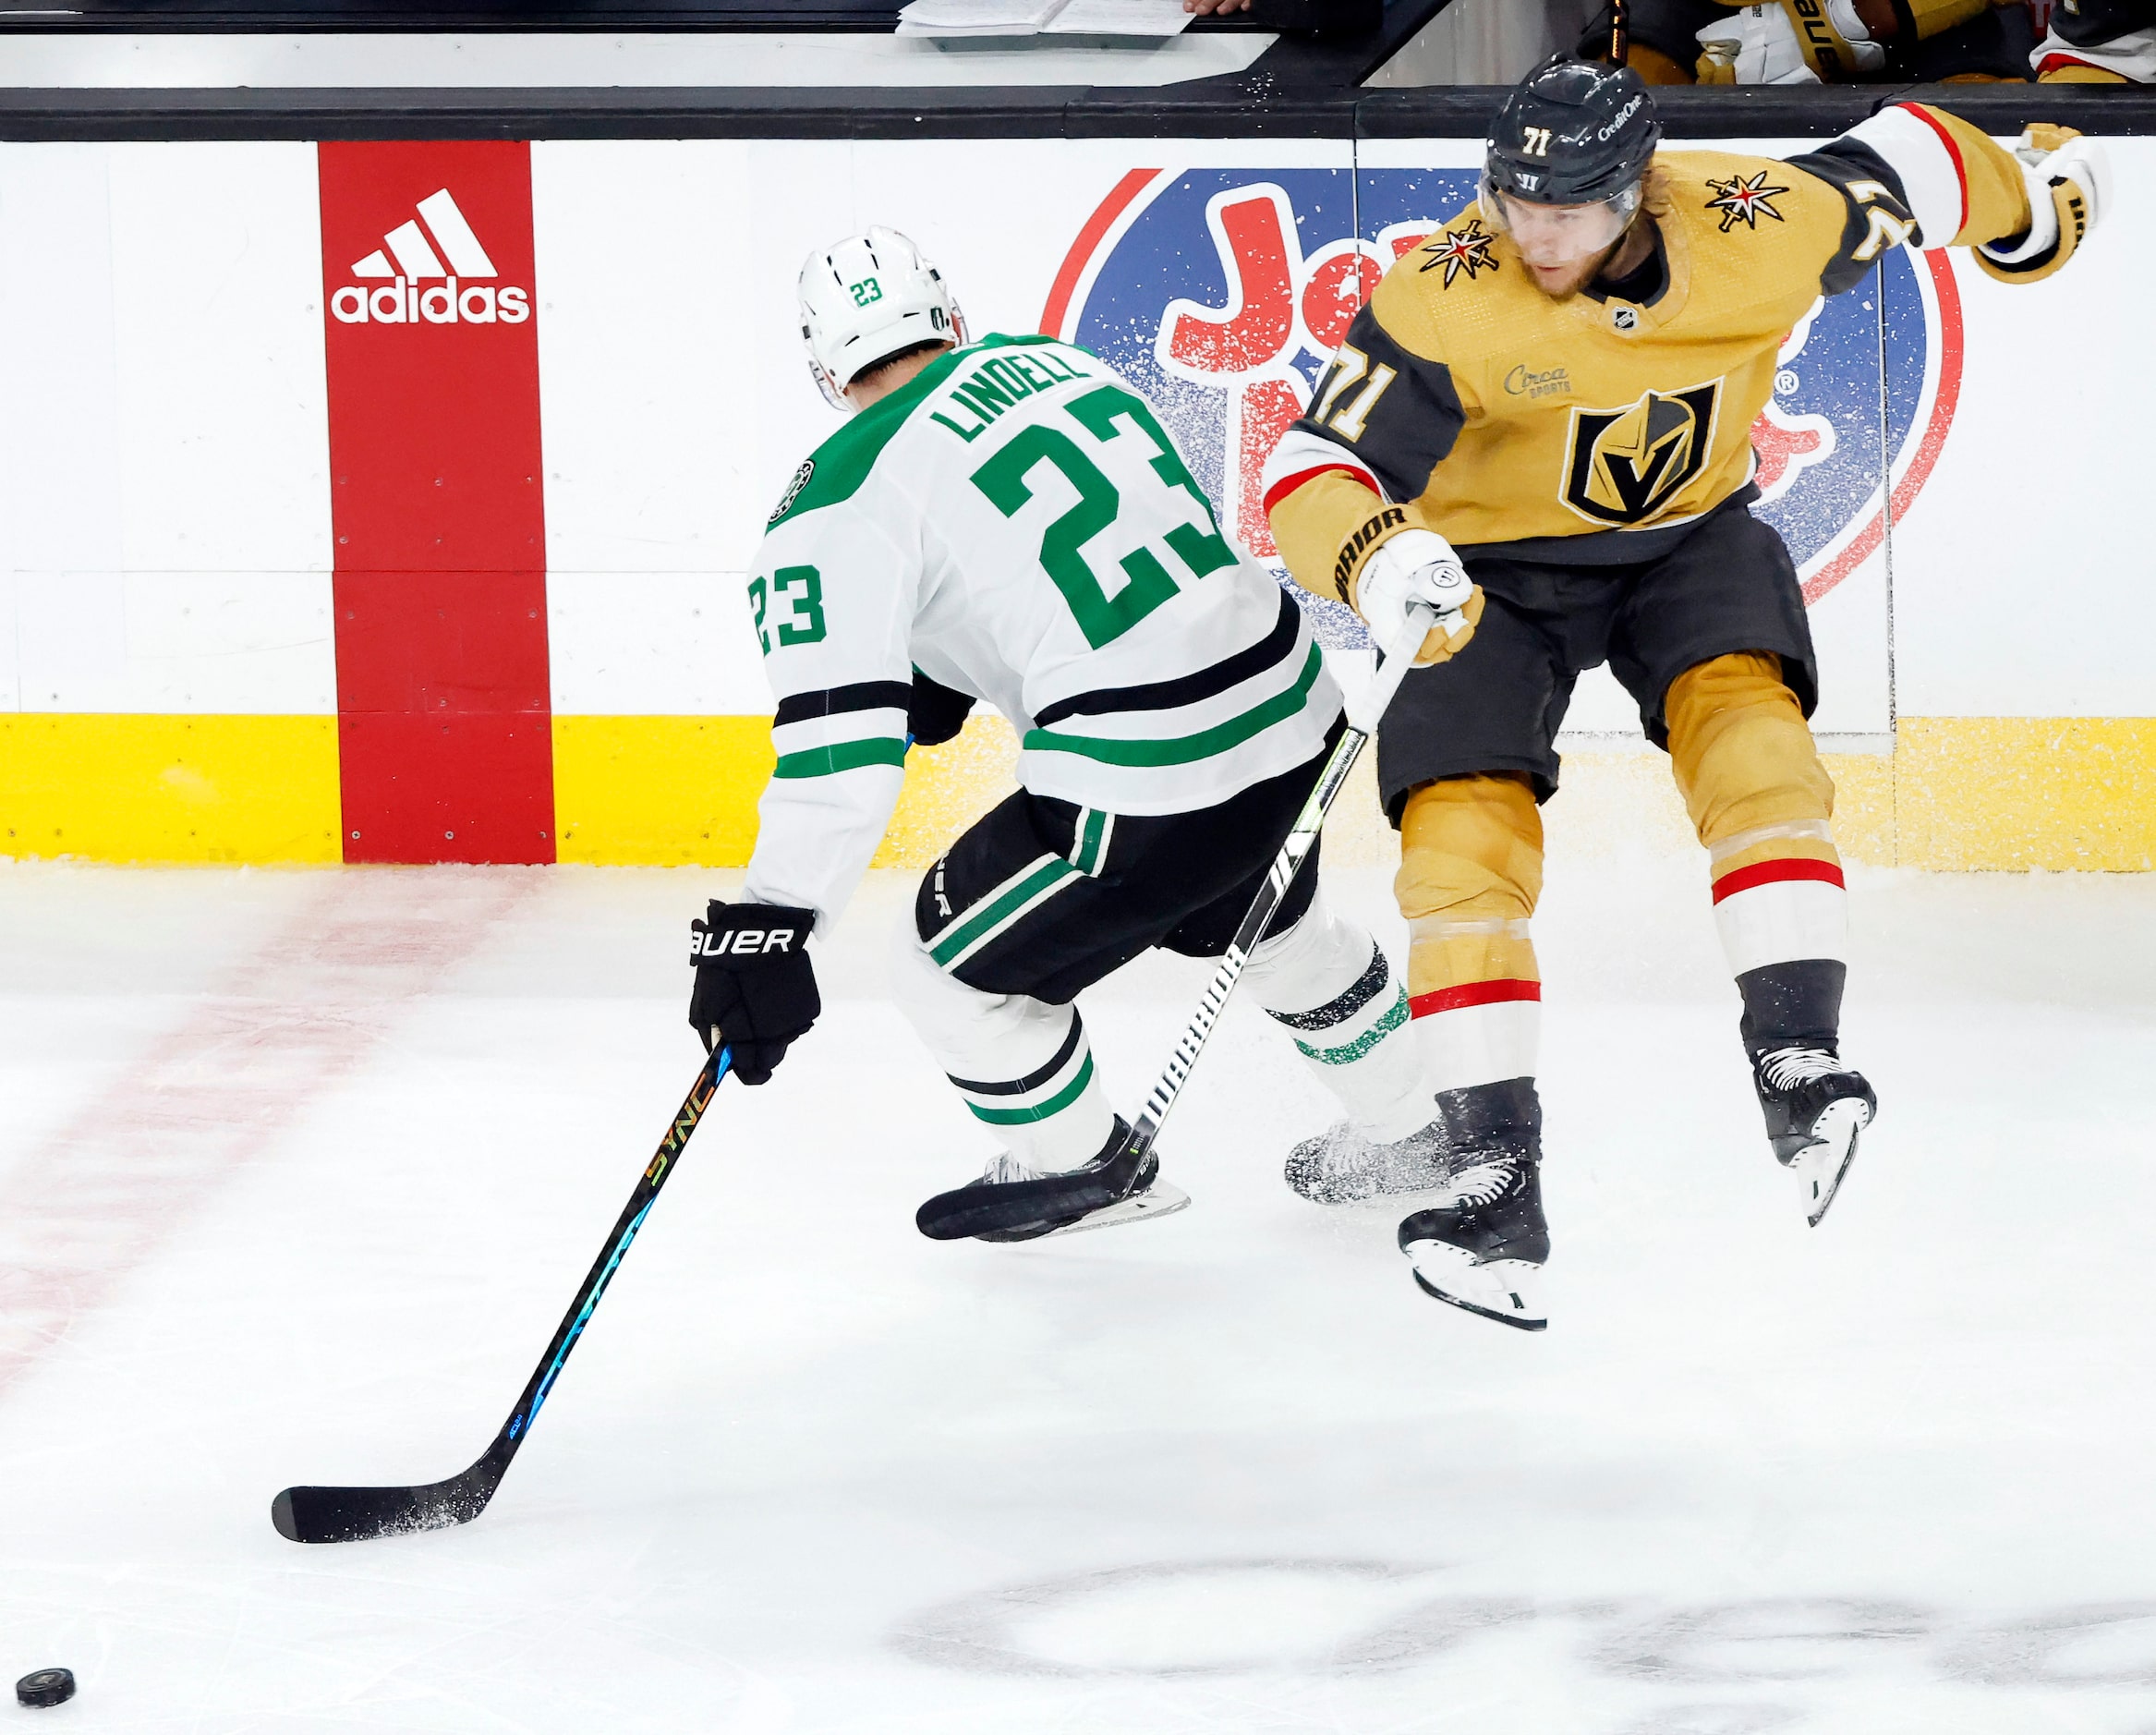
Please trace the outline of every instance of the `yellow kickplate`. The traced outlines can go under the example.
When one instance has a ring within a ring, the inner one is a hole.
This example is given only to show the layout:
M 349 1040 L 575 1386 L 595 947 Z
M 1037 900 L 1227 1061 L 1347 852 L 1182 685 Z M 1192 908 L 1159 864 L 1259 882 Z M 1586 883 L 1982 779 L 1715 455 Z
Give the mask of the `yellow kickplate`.
M 756 804 L 775 763 L 769 718 L 755 716 L 556 716 L 552 719 L 553 767 L 559 861 L 600 865 L 745 865 L 757 833 Z
M 2145 871 L 2156 867 L 2156 719 L 1903 718 L 1894 768 L 1899 865 L 1935 869 Z
M 757 806 L 775 762 L 767 716 L 560 716 L 552 720 L 559 859 L 598 865 L 745 866 L 757 838 Z M 1000 717 L 980 717 L 944 747 L 912 749 L 900 801 L 875 867 L 926 867 L 979 814 L 1014 788 L 1015 738 Z
M 561 831 L 561 860 L 612 867 L 745 867 L 757 844 L 757 801 L 772 773 L 772 721 L 768 718 L 554 718 L 554 816 Z M 905 787 L 876 858 L 876 867 L 927 867 L 980 814 L 1011 793 L 1019 746 L 1003 718 L 975 718 L 958 738 L 939 748 L 914 748 L 905 758 Z
M 1824 755 L 1836 787 L 1835 834 L 1844 856 L 1858 862 L 1940 869 L 2146 870 L 2156 867 L 2156 719 L 2092 720 L 1903 718 L 1894 756 Z M 766 718 L 557 717 L 553 722 L 561 859 L 606 864 L 745 865 L 755 843 L 757 803 L 774 762 Z M 1553 855 L 1621 844 L 1687 855 L 1695 847 L 1663 754 L 1567 754 L 1564 790 L 1547 811 Z M 1015 746 L 1007 723 L 984 715 L 948 746 L 910 753 L 904 790 L 875 866 L 914 868 L 928 865 L 970 821 L 1012 790 Z M 1366 765 L 1328 827 L 1326 858 L 1342 867 L 1397 860 L 1397 841 L 1379 814 Z
M 335 721 L 332 716 L 0 713 L 0 855 L 151 863 L 333 863 L 341 860 L 339 779 Z
M 332 863 L 341 859 L 336 731 L 333 716 L 0 713 L 0 856 L 153 863 Z M 1847 858 L 1935 870 L 2156 870 L 2156 719 L 1902 718 L 1894 757 L 1826 756 L 1837 787 L 1835 834 Z M 553 719 L 560 859 L 601 864 L 744 866 L 756 842 L 756 806 L 774 764 L 767 717 L 567 717 Z M 952 744 L 910 754 L 904 790 L 875 866 L 927 866 L 970 821 L 1012 790 L 1015 744 L 1007 723 L 976 717 Z M 1568 755 L 1564 791 L 1547 812 L 1553 855 L 1617 840 L 1687 855 L 1693 847 L 1663 755 Z M 1397 844 L 1367 783 L 1346 797 L 1327 837 L 1326 857 L 1339 865 L 1396 860 Z
M 971 718 L 958 737 L 936 748 L 914 747 L 909 752 L 905 786 L 873 866 L 880 868 L 925 868 L 930 866 L 974 820 L 1016 790 L 1017 736 L 1000 715 L 989 714 Z

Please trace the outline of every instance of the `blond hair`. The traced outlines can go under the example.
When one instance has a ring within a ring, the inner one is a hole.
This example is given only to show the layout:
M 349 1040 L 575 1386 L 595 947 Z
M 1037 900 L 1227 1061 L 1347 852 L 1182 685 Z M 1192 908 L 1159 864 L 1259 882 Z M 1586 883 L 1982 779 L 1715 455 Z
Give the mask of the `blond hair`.
M 1641 193 L 1641 208 L 1651 216 L 1658 219 L 1668 215 L 1675 207 L 1674 184 L 1673 177 L 1658 158 L 1652 161 L 1644 176 Z

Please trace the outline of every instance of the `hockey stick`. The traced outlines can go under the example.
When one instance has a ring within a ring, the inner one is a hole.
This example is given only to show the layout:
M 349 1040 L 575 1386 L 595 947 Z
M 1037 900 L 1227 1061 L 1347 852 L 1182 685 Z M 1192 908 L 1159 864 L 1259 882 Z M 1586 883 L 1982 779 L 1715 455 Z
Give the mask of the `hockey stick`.
M 923 1212 L 937 1212 L 935 1228 L 923 1227 L 934 1239 L 993 1238 L 1037 1220 L 1050 1200 L 1057 1215 L 1081 1214 L 1085 1218 L 1135 1195 L 1127 1191 L 1145 1167 L 1161 1128 L 1255 948 L 1292 885 L 1362 751 L 1375 733 L 1436 615 L 1426 604 L 1411 609 L 1403 640 L 1408 651 L 1387 655 L 1371 679 L 1347 706 L 1347 723 L 1203 996 L 1135 1123 L 1116 1152 L 1078 1172 L 1078 1181 L 1058 1174 L 989 1189 L 962 1188 L 931 1200 Z M 1164 1216 L 1188 1201 L 1180 1199 L 1151 1214 Z M 1057 1233 L 1102 1223 L 1067 1222 Z M 1457 584 L 1467 590 L 1469 578 L 1460 571 Z
M 1357 698 L 1348 702 L 1346 727 L 1273 863 L 1266 883 L 1253 902 L 1124 1145 L 1108 1167 L 1120 1175 L 1135 1174 L 1142 1167 L 1238 981 L 1319 835 L 1326 816 L 1365 746 L 1372 740 L 1436 616 L 1425 606 L 1410 610 L 1402 650 L 1387 654 Z
M 272 1521 L 284 1537 L 300 1543 L 333 1543 L 446 1528 L 473 1520 L 485 1510 L 685 1146 L 732 1064 L 731 1049 L 721 1045 L 708 1058 L 539 1363 L 501 1431 L 483 1455 L 460 1474 L 430 1485 L 394 1486 L 293 1486 L 279 1493 L 273 1501 Z

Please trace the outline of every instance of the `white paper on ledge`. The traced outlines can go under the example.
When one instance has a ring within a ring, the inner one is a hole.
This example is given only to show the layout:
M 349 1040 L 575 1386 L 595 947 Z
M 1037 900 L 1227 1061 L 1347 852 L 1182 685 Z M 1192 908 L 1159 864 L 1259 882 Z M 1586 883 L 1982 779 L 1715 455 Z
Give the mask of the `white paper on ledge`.
M 896 33 L 914 35 L 957 36 L 1029 36 L 1038 34 L 1061 8 L 1066 0 L 913 0 L 900 10 Z
M 1183 9 L 1182 0 L 1069 0 L 1043 28 L 1046 34 L 1091 34 L 1166 37 L 1179 34 L 1190 25 L 1193 15 Z
M 899 8 L 899 33 L 903 37 L 1036 37 L 1065 4 L 1065 0 L 912 0 L 912 5 Z

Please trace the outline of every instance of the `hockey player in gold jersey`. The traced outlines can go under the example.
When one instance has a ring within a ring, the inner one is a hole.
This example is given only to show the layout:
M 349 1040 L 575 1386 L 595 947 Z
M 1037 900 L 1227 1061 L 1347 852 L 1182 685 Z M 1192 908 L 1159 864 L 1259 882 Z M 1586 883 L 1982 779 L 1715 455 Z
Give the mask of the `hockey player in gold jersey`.
M 1765 4 L 1743 4 L 1741 0 L 1629 0 L 1624 8 L 1629 63 L 1651 84 L 1816 84 L 2027 80 L 2036 35 L 2024 0 L 1770 0 Z M 1610 0 L 1605 0 L 1582 41 L 1581 53 L 1594 55 L 1612 41 L 1616 19 Z M 2102 0 L 2103 5 L 2146 4 L 2146 0 Z
M 1457 562 L 1477 584 L 1474 602 L 1425 639 L 1412 671 L 1379 734 L 1378 783 L 1403 844 L 1397 891 L 1411 933 L 1410 991 L 1452 1174 L 1448 1196 L 1406 1219 L 1399 1238 L 1423 1288 L 1442 1299 L 1531 1329 L 1544 1321 L 1533 1290 L 1549 1246 L 1539 1198 L 1540 1112 L 1533 1082 L 1540 976 L 1528 929 L 1543 875 L 1539 806 L 1557 786 L 1555 738 L 1578 673 L 1605 661 L 1637 703 L 1647 736 L 1665 751 L 1709 862 L 1714 913 L 1743 1003 L 1742 1032 L 1774 1155 L 1796 1171 L 1810 1220 L 1823 1216 L 1875 1107 L 1871 1087 L 1838 1056 L 1844 917 L 1842 875 L 1830 828 L 1834 790 L 1808 732 L 1818 684 L 1801 594 L 1787 549 L 1747 507 L 1756 496 L 1749 433 L 1772 390 L 1780 343 L 1821 297 L 1852 289 L 1889 247 L 1965 245 L 1992 276 L 2033 283 L 2064 266 L 2102 210 L 2107 172 L 2099 147 L 2060 128 L 2032 127 L 2015 152 L 1935 107 L 1892 105 L 1820 149 L 1788 159 L 1662 150 L 1651 93 L 1632 71 L 1557 58 L 1515 90 L 1494 125 L 1479 199 L 1388 271 L 1267 467 L 1266 501 L 1278 546 L 1301 585 L 1354 606 L 1386 645 Z M 1290 1180 L 1319 1199 L 1373 1191 L 1337 1172 L 1382 1159 L 1347 1142 L 1301 1152 Z

